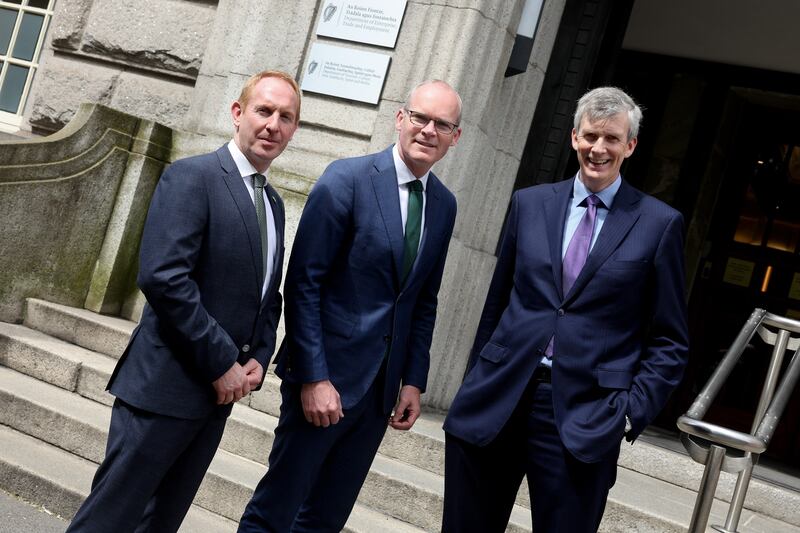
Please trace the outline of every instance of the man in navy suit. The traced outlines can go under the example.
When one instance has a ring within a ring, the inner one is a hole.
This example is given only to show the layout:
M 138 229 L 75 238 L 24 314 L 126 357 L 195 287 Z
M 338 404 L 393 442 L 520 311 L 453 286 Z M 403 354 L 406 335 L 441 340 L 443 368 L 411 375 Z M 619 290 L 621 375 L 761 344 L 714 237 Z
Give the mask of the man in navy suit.
M 435 81 L 418 85 L 395 116 L 398 142 L 380 153 L 332 162 L 311 191 L 300 221 L 286 277 L 286 337 L 278 353 L 277 374 L 283 378 L 281 414 L 266 476 L 262 479 L 244 513 L 239 531 L 281 531 L 338 532 L 343 528 L 388 424 L 399 430 L 408 430 L 420 414 L 420 394 L 425 391 L 440 282 L 456 213 L 456 199 L 429 169 L 459 140 L 461 104 L 458 94 L 445 82 Z
M 621 164 L 635 150 L 641 111 L 628 95 L 616 88 L 604 87 L 586 93 L 578 102 L 571 138 L 581 168 L 574 179 L 523 189 L 514 194 L 497 262 L 464 380 L 445 421 L 446 461 L 443 532 L 504 532 L 523 475 L 528 478 L 534 532 L 541 533 L 576 533 L 597 531 L 613 481 L 622 437 L 632 442 L 652 421 L 682 377 L 687 355 L 687 332 L 684 294 L 683 223 L 679 212 L 628 185 L 619 174 Z
M 232 404 L 260 386 L 274 348 L 281 309 L 280 283 L 283 257 L 284 208 L 281 199 L 265 178 L 272 161 L 281 154 L 298 126 L 301 94 L 293 78 L 279 71 L 264 71 L 250 78 L 230 109 L 235 129 L 233 141 L 212 153 L 177 161 L 163 173 L 152 199 L 141 242 L 138 284 L 148 301 L 143 315 L 108 384 L 115 398 L 105 458 L 94 478 L 91 493 L 75 517 L 68 531 L 81 532 L 177 531 L 218 446 Z

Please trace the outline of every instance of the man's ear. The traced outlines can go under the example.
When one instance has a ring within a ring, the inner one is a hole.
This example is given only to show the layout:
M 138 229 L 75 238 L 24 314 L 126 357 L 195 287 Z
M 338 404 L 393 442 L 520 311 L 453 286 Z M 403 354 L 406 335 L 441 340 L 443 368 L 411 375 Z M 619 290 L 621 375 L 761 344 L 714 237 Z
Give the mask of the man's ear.
M 231 105 L 231 114 L 234 126 L 238 129 L 241 117 L 243 111 L 241 105 L 238 101 L 233 101 Z
M 634 138 L 627 142 L 626 149 L 624 157 L 627 158 L 631 156 L 635 149 L 638 143 L 638 138 L 634 137 Z

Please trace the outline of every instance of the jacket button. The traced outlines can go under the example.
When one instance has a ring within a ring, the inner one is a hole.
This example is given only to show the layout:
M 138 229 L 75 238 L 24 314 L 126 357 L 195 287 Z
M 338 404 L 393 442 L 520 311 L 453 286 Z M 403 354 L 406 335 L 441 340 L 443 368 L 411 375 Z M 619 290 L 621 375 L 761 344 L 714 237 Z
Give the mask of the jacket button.
M 243 344 L 241 351 L 245 353 L 249 352 L 250 348 L 250 346 L 249 344 L 245 344 L 244 346 Z
M 563 317 L 565 314 L 565 313 L 564 309 L 558 309 L 558 311 L 557 313 L 559 317 Z

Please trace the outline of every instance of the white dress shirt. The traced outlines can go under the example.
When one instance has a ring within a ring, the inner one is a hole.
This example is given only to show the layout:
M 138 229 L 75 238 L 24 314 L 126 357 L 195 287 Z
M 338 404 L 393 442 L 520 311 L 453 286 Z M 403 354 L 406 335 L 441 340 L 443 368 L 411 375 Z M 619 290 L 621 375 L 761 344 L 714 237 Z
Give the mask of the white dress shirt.
M 268 243 L 266 273 L 262 290 L 262 299 L 274 272 L 275 256 L 277 248 L 276 245 L 277 238 L 275 222 L 270 200 L 268 196 L 268 192 L 265 185 L 264 192 L 264 198 L 267 226 Z M 255 201 L 252 175 L 256 173 L 260 173 L 268 178 L 267 171 L 261 173 L 250 163 L 232 139 L 227 146 L 251 198 L 255 206 Z
M 398 185 L 400 207 L 403 232 L 405 235 L 405 228 L 407 217 L 407 208 L 409 193 L 409 188 L 408 183 L 417 179 L 409 169 L 400 157 L 397 146 L 395 143 L 392 150 Z M 430 172 L 429 170 L 418 180 L 422 183 L 423 191 L 422 195 L 423 197 L 420 240 L 418 250 L 421 248 L 424 236 L 427 182 Z

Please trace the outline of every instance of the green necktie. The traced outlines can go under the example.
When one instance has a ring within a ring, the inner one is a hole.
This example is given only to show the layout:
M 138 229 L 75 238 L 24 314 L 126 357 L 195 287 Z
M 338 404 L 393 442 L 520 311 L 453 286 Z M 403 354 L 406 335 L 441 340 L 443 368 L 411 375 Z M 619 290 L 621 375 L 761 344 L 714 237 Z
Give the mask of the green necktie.
M 252 175 L 252 179 L 254 191 L 254 200 L 257 218 L 259 226 L 261 239 L 262 262 L 264 278 L 266 277 L 268 246 L 266 211 L 264 199 L 264 189 L 266 182 L 266 177 L 257 173 Z
M 407 277 L 414 263 L 419 246 L 421 231 L 421 224 L 423 200 L 423 187 L 420 179 L 416 179 L 408 183 L 409 193 L 407 207 L 407 216 L 405 228 L 404 250 L 403 263 L 403 275 L 402 280 L 404 284 Z

